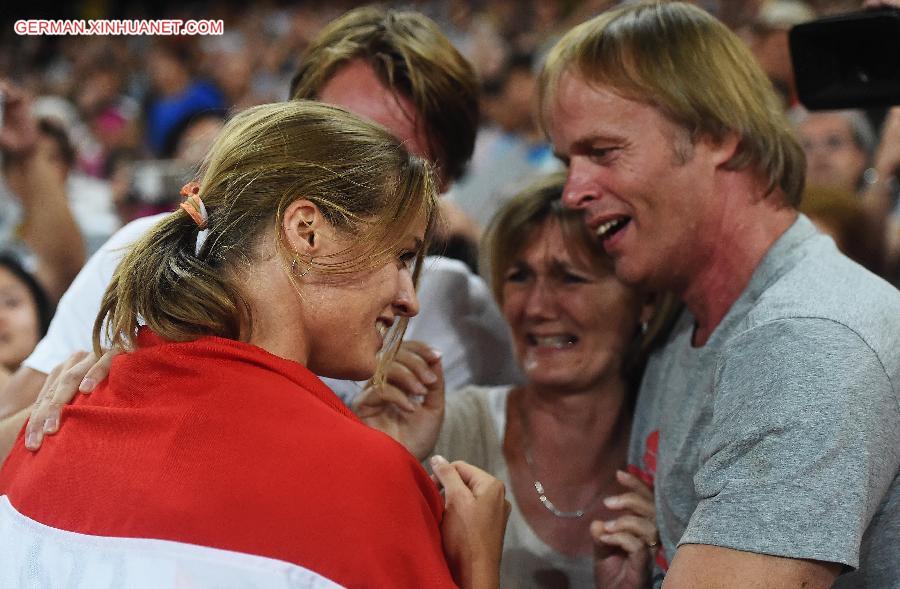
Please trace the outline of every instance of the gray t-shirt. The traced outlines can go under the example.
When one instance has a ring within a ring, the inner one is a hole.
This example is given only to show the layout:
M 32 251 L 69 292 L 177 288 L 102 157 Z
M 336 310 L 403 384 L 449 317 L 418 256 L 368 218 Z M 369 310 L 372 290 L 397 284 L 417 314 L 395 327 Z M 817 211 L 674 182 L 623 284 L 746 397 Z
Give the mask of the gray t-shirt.
M 810 221 L 802 215 L 765 255 L 749 284 L 703 347 L 691 347 L 694 318 L 685 312 L 664 347 L 649 361 L 637 405 L 628 461 L 655 479 L 657 519 L 666 559 L 670 562 L 678 545 L 688 543 L 714 545 L 763 554 L 843 563 L 849 572 L 839 577 L 835 587 L 900 588 L 900 490 L 897 485 L 900 451 L 900 292 L 839 253 L 830 239 L 816 232 Z M 657 568 L 655 582 L 662 582 L 662 569 Z

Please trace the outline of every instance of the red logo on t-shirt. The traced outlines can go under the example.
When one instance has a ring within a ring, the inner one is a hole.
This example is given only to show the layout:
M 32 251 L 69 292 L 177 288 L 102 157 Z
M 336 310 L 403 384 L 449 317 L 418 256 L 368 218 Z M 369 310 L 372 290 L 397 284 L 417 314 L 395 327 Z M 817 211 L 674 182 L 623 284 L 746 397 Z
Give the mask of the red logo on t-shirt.
M 655 430 L 647 436 L 645 443 L 645 449 L 643 459 L 644 468 L 632 464 L 628 465 L 627 469 L 629 473 L 637 477 L 650 487 L 652 491 L 654 485 L 656 472 L 659 441 L 659 431 Z M 663 545 L 661 543 L 658 547 L 655 560 L 658 567 L 665 572 L 668 568 L 668 562 L 666 558 Z

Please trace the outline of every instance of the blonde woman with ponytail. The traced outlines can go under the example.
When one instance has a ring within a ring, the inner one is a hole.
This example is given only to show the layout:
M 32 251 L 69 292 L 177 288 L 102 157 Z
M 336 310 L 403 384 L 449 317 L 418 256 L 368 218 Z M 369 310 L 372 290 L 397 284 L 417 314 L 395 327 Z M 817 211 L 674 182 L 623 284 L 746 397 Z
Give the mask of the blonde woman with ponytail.
M 24 577 L 38 575 L 46 585 L 165 587 L 169 586 L 362 587 L 495 587 L 507 509 L 502 484 L 473 466 L 436 459 L 432 464 L 444 496 L 411 454 L 389 437 L 362 424 L 315 375 L 358 380 L 372 378 L 391 357 L 408 318 L 419 310 L 414 287 L 435 210 L 435 178 L 428 164 L 405 151 L 385 130 L 334 107 L 303 101 L 250 108 L 230 121 L 208 155 L 198 181 L 185 187 L 186 202 L 129 250 L 107 291 L 93 332 L 96 347 L 104 331 L 112 342 L 132 352 L 116 357 L 108 381 L 63 411 L 68 426 L 34 455 L 18 443 L 0 474 L 0 586 L 17 586 Z

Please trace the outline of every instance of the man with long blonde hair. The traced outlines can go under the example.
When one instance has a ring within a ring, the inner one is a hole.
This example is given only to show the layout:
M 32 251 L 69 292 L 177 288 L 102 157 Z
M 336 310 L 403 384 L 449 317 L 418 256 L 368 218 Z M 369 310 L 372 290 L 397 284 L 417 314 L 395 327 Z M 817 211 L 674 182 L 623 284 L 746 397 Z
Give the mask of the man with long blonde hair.
M 568 32 L 551 51 L 540 79 L 541 114 L 556 153 L 569 167 L 563 202 L 582 212 L 613 260 L 617 277 L 629 284 L 676 293 L 687 308 L 664 347 L 650 359 L 637 405 L 629 460 L 654 487 L 661 548 L 656 554 L 656 581 L 668 588 L 898 587 L 900 578 L 895 545 L 900 529 L 898 384 L 900 380 L 900 293 L 844 256 L 796 209 L 804 183 L 805 160 L 771 85 L 740 40 L 722 24 L 696 6 L 675 2 L 629 4 L 598 16 Z

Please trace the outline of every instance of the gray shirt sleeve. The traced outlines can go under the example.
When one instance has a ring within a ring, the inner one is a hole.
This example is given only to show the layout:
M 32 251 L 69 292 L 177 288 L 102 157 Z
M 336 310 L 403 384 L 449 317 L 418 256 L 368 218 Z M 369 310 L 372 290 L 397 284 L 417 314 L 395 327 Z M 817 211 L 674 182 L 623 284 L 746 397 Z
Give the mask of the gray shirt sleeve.
M 694 483 L 700 500 L 680 543 L 709 544 L 764 554 L 835 562 L 858 567 L 861 537 L 886 494 L 898 466 L 900 428 L 897 395 L 877 355 L 851 329 L 832 321 L 810 318 L 774 321 L 746 331 L 727 344 L 717 362 L 713 421 L 704 445 Z

